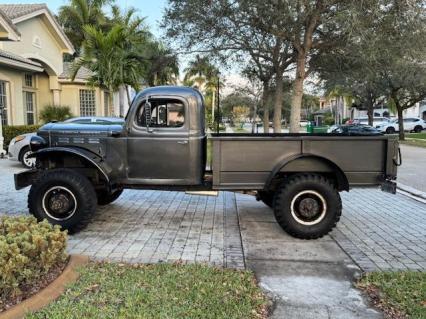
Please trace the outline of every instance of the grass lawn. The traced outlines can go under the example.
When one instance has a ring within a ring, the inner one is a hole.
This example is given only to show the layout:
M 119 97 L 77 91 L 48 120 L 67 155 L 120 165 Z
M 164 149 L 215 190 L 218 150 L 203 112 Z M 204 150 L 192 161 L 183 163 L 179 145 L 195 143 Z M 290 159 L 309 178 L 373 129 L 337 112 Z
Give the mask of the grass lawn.
M 252 272 L 217 268 L 201 265 L 162 264 L 152 265 L 137 265 L 98 263 L 93 263 L 79 270 L 81 275 L 80 279 L 68 288 L 62 297 L 41 311 L 26 316 L 29 318 L 187 318 L 267 318 L 267 300 L 257 285 Z
M 415 140 L 411 139 L 407 140 L 407 139 L 403 141 L 399 141 L 401 145 L 402 144 L 409 145 L 413 146 L 422 147 L 426 148 L 426 140 L 417 139 Z
M 425 139 L 426 141 L 426 133 L 407 133 L 406 136 L 408 138 L 423 139 Z
M 385 312 L 387 318 L 403 318 L 402 314 L 407 314 L 409 318 L 414 319 L 426 318 L 426 272 L 404 271 L 406 272 L 377 272 L 368 274 L 362 278 L 359 283 L 359 287 L 367 292 L 370 296 L 375 304 Z

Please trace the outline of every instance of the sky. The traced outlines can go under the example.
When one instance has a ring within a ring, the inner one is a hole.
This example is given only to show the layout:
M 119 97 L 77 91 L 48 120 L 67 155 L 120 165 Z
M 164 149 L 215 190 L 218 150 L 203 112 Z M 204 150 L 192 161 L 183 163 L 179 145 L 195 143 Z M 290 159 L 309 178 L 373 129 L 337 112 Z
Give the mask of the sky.
M 153 34 L 157 37 L 161 37 L 161 31 L 159 27 L 159 23 L 161 20 L 164 9 L 166 7 L 167 1 L 165 0 L 117 0 L 114 2 L 123 9 L 133 7 L 137 9 L 140 16 L 146 17 L 146 24 L 150 29 Z M 68 3 L 68 0 L 45 0 L 47 1 L 39 0 L 0 0 L 2 4 L 12 3 L 16 4 L 17 3 L 22 4 L 29 3 L 46 3 L 52 12 L 57 13 L 60 6 Z

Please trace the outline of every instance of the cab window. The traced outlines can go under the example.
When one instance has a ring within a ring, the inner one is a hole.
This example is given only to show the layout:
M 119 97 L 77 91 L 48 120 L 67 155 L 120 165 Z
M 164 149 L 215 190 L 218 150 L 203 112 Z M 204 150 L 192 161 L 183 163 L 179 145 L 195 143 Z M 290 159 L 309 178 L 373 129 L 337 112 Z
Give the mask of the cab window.
M 178 128 L 183 126 L 185 122 L 185 118 L 184 105 L 181 101 L 172 99 L 167 99 L 157 100 L 153 99 L 155 100 L 150 100 L 151 106 L 151 121 L 149 124 L 150 127 L 168 128 Z M 144 105 L 144 101 L 139 108 L 137 114 L 136 121 L 137 125 L 142 127 L 146 127 L 146 119 Z

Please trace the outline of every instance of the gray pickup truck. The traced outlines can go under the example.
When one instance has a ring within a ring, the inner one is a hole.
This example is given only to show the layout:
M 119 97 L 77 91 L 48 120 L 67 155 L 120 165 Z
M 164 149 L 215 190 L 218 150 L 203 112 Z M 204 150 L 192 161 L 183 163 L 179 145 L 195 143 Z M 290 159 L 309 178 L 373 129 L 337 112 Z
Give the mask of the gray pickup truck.
M 236 191 L 257 191 L 257 197 L 273 209 L 278 222 L 285 231 L 294 236 L 307 239 L 318 238 L 328 233 L 338 222 L 343 210 L 339 192 L 358 186 L 381 186 L 384 190 L 395 192 L 395 180 L 400 157 L 397 138 L 390 136 L 348 136 L 324 134 L 213 134 L 211 138 L 212 161 L 211 170 L 206 170 L 208 143 L 205 127 L 205 108 L 202 95 L 196 90 L 183 87 L 156 87 L 147 89 L 136 96 L 129 111 L 124 125 L 105 126 L 53 123 L 43 126 L 32 139 L 30 145 L 36 159 L 36 167 L 15 175 L 16 190 L 32 185 L 28 196 L 29 212 L 40 220 L 45 219 L 66 229 L 72 228 L 92 214 L 98 205 L 106 205 L 117 199 L 125 188 L 188 191 L 223 190 Z

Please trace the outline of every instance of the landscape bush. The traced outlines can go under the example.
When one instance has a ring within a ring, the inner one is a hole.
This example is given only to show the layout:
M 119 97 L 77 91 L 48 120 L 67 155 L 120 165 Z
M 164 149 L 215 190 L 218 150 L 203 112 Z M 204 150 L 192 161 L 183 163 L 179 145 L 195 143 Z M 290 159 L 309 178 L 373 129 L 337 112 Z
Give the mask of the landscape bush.
M 62 264 L 67 258 L 65 250 L 67 238 L 66 232 L 61 231 L 58 226 L 52 226 L 46 221 L 38 223 L 34 217 L 0 217 L 0 302 L 12 297 L 20 295 L 22 287 L 29 286 L 34 284 L 54 267 Z
M 73 116 L 71 112 L 71 110 L 69 106 L 52 105 L 47 105 L 42 108 L 39 117 L 42 122 L 47 123 L 54 121 L 63 121 Z
M 4 147 L 7 148 L 11 140 L 18 135 L 27 133 L 36 132 L 40 127 L 40 125 L 20 125 L 16 126 L 3 126 Z

